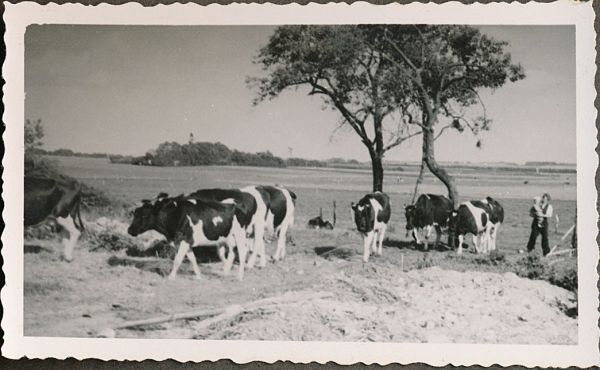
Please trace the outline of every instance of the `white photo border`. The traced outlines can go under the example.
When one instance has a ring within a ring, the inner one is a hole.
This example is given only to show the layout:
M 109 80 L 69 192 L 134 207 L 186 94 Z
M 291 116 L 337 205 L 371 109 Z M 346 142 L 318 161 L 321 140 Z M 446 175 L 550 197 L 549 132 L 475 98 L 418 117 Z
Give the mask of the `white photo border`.
M 174 359 L 180 361 L 196 361 L 230 359 L 238 363 L 257 361 L 272 362 L 284 360 L 300 363 L 333 361 L 339 364 L 374 363 L 382 364 L 423 362 L 435 366 L 452 365 L 469 365 L 580 366 L 600 365 L 598 320 L 597 223 L 595 174 L 598 166 L 594 78 L 596 74 L 594 16 L 591 2 L 558 1 L 553 3 L 519 3 L 465 4 L 454 2 L 441 4 L 423 3 L 376 5 L 361 2 L 350 4 L 312 4 L 307 5 L 239 4 L 202 6 L 194 4 L 158 5 L 149 9 L 135 2 L 117 6 L 105 4 L 96 6 L 23 3 L 16 4 L 4 3 L 6 58 L 3 68 L 5 114 L 3 191 L 5 228 L 2 237 L 3 270 L 7 281 L 0 293 L 4 312 L 1 324 L 4 331 L 3 355 L 9 358 L 65 358 L 115 360 Z M 242 25 L 297 24 L 346 24 L 351 23 L 406 23 L 499 25 L 574 25 L 576 29 L 577 192 L 579 241 L 578 257 L 579 295 L 578 345 L 531 345 L 384 343 L 301 342 L 282 341 L 221 341 L 207 340 L 28 337 L 23 335 L 23 197 L 24 153 L 23 132 L 24 110 L 24 38 L 26 26 L 32 24 Z

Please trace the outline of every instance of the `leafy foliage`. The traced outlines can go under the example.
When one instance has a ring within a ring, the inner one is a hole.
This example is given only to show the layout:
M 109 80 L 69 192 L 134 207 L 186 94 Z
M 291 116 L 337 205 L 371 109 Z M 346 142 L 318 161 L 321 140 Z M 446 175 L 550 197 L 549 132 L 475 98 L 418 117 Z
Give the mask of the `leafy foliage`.
M 43 144 L 42 140 L 44 136 L 44 132 L 41 119 L 33 121 L 26 119 L 24 129 L 24 138 L 25 150 L 26 154 L 40 148 Z
M 467 126 L 475 136 L 490 128 L 491 120 L 487 118 L 478 91 L 485 88 L 497 89 L 509 81 L 513 82 L 525 77 L 522 66 L 512 63 L 510 54 L 505 52 L 506 42 L 494 40 L 473 27 L 449 25 L 413 25 L 309 26 L 278 26 L 265 47 L 261 48 L 255 62 L 262 66 L 266 76 L 248 79 L 248 84 L 257 90 L 256 104 L 266 99 L 272 99 L 289 89 L 308 88 L 308 94 L 322 96 L 325 107 L 337 110 L 341 116 L 341 125 L 351 127 L 367 148 L 372 159 L 375 189 L 378 174 L 383 177 L 381 160 L 386 152 L 413 136 L 423 134 L 426 146 L 430 146 L 448 127 L 463 132 Z M 427 162 L 428 168 L 446 184 L 452 182 L 436 164 L 431 150 Z M 483 115 L 472 118 L 466 117 L 466 109 L 475 104 L 482 104 Z M 448 118 L 450 123 L 441 128 L 433 139 L 425 136 L 433 135 L 439 116 Z M 476 146 L 483 145 L 479 139 Z

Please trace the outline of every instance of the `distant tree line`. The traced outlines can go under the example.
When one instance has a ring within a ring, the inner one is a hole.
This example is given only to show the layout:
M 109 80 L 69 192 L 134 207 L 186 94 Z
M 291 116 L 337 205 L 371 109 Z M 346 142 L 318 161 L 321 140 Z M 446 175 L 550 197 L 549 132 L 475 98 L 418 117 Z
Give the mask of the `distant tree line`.
M 58 156 L 77 157 L 101 158 L 105 158 L 109 155 L 106 153 L 100 153 L 96 152 L 94 153 L 90 153 L 76 152 L 70 149 L 66 149 L 62 148 L 54 150 L 46 150 L 38 148 L 33 149 L 33 154 L 42 155 Z

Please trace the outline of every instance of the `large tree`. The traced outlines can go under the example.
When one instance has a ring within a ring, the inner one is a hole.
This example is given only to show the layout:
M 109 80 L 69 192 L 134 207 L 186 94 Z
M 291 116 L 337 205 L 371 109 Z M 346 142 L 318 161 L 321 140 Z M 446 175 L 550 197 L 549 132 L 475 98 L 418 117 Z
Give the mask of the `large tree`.
M 421 129 L 414 125 L 407 125 L 403 120 L 402 108 L 415 98 L 405 76 L 397 73 L 397 62 L 383 58 L 381 52 L 386 44 L 384 39 L 368 39 L 364 29 L 354 26 L 282 26 L 277 28 L 265 47 L 261 48 L 255 62 L 263 67 L 265 75 L 248 79 L 249 85 L 257 88 L 258 94 L 254 104 L 279 96 L 285 90 L 306 86 L 308 94 L 322 96 L 326 107 L 339 111 L 342 126 L 349 126 L 358 136 L 370 155 L 373 175 L 373 191 L 382 190 L 383 180 L 383 171 L 382 160 L 387 151 L 399 145 L 409 138 L 420 134 Z
M 476 28 L 469 26 L 443 25 L 384 25 L 382 26 L 361 26 L 371 44 L 381 46 L 382 58 L 390 62 L 396 68 L 395 73 L 402 77 L 402 89 L 397 92 L 403 97 L 410 97 L 410 103 L 403 106 L 404 114 L 409 117 L 409 125 L 414 125 L 422 129 L 422 161 L 433 174 L 447 187 L 449 197 L 456 207 L 458 200 L 458 193 L 453 178 L 436 161 L 434 151 L 434 141 L 448 128 L 456 129 L 460 132 L 467 128 L 476 135 L 490 127 L 491 120 L 487 117 L 484 104 L 478 93 L 483 89 L 498 89 L 509 81 L 514 82 L 526 77 L 520 64 L 513 64 L 509 53 L 505 51 L 507 43 L 489 37 Z M 473 116 L 470 106 L 480 105 L 481 114 Z M 481 141 L 477 140 L 477 146 L 481 146 Z

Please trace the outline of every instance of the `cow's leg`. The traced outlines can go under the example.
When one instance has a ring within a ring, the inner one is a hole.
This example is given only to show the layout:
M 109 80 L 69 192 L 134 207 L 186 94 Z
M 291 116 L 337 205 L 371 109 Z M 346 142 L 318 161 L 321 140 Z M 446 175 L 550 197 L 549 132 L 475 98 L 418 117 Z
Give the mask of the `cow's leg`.
M 228 275 L 232 267 L 234 260 L 235 256 L 234 249 L 236 242 L 235 238 L 231 235 L 227 240 L 227 244 L 229 251 L 228 255 L 226 259 L 223 267 L 224 271 L 224 275 Z
M 424 238 L 424 250 L 427 251 L 428 249 L 429 238 L 431 233 L 432 227 L 433 226 L 429 225 L 424 228 L 425 237 Z
M 373 255 L 377 253 L 377 242 L 380 231 L 378 230 L 373 230 L 374 234 L 371 245 L 371 254 L 373 254 Z
M 372 241 L 374 237 L 374 231 L 372 231 L 367 233 L 367 234 L 363 236 L 364 240 L 363 259 L 364 263 L 368 262 Z
M 440 240 L 441 240 L 442 232 L 441 226 L 436 224 L 435 226 L 436 234 L 436 238 L 434 246 L 434 250 L 435 248 L 437 250 Z
M 263 268 L 265 267 L 267 262 L 266 259 L 266 249 L 264 240 L 265 230 L 265 226 L 266 228 L 265 222 L 263 218 L 259 216 L 255 223 L 254 230 L 254 250 L 253 255 L 258 254 L 260 255 L 260 259 L 259 266 Z
M 253 229 L 254 238 L 247 238 L 246 240 L 246 244 L 248 247 L 248 252 L 250 256 L 248 260 L 248 268 L 251 269 L 253 268 L 255 264 L 258 251 L 257 247 L 256 230 L 256 226 L 254 222 L 253 223 L 252 229 Z
M 74 248 L 81 233 L 75 225 L 73 217 L 69 214 L 66 218 L 60 217 L 56 218 L 57 223 L 59 224 L 68 232 L 69 236 L 68 238 L 64 238 L 62 242 L 64 246 L 63 256 L 66 261 L 70 262 L 73 258 L 72 253 Z
M 201 273 L 194 254 L 192 248 L 189 248 L 189 250 L 186 254 L 187 257 L 192 265 L 193 270 L 195 274 L 196 279 L 200 280 L 201 278 Z
M 277 247 L 276 252 L 273 258 L 277 261 L 281 259 L 282 260 L 284 259 L 286 252 L 285 247 L 286 249 L 286 235 L 288 228 L 288 224 L 284 220 L 284 222 L 280 227 L 277 233 Z
M 497 246 L 496 245 L 497 237 L 497 233 L 499 228 L 501 224 L 498 222 L 495 226 L 494 224 L 493 230 L 491 236 L 491 250 L 496 250 Z
M 240 263 L 239 262 L 238 279 L 242 282 L 244 275 L 244 270 L 247 251 L 247 247 L 246 244 L 247 240 L 245 231 L 241 228 L 235 232 L 234 236 L 238 251 Z
M 413 238 L 414 238 L 417 245 L 421 244 L 420 240 L 419 239 L 419 232 L 417 227 L 413 228 Z
M 382 256 L 382 246 L 385 234 L 386 228 L 387 230 L 387 225 L 385 225 L 380 229 L 379 234 L 379 242 L 378 251 L 378 255 Z
M 225 263 L 226 259 L 225 252 L 225 250 L 227 246 L 226 244 L 220 244 L 217 246 L 218 250 L 218 255 L 221 262 Z
M 185 241 L 180 241 L 177 253 L 173 262 L 173 265 L 172 270 L 168 277 L 170 280 L 174 280 L 176 277 L 177 272 L 184 258 L 190 249 L 190 245 Z
M 472 241 L 475 248 L 476 253 L 479 254 L 481 253 L 480 244 L 480 235 L 479 233 L 477 234 L 473 234 L 472 237 Z
M 457 254 L 460 255 L 462 254 L 462 250 L 463 250 L 462 246 L 464 241 L 464 235 L 460 234 L 458 237 L 458 247 Z

